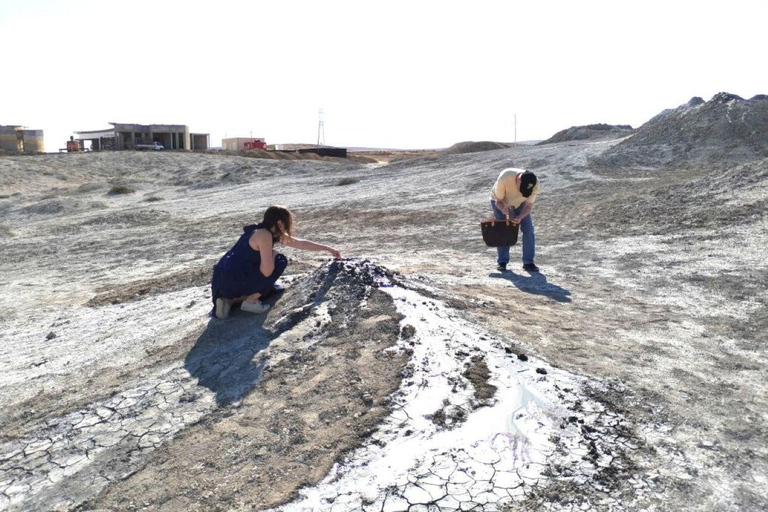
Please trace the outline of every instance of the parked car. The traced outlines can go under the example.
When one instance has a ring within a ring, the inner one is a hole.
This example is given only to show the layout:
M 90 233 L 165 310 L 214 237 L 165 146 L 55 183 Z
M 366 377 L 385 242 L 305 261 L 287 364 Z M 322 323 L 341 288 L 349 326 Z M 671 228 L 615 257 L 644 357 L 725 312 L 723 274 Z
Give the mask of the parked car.
M 134 145 L 134 149 L 141 150 L 163 150 L 165 149 L 163 145 L 157 142 L 154 142 L 150 144 L 138 144 Z

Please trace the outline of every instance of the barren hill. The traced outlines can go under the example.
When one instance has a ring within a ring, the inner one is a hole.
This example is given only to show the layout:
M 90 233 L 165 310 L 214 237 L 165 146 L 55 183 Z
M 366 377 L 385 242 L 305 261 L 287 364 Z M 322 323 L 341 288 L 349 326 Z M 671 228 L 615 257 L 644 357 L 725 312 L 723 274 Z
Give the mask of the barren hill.
M 612 166 L 627 166 L 689 165 L 693 163 L 738 163 L 768 157 L 768 99 L 762 94 L 746 100 L 736 95 L 722 92 L 705 102 L 697 96 L 677 108 L 664 111 L 637 129 L 636 133 L 607 151 L 604 156 L 606 163 Z
M 433 510 L 762 511 L 768 509 L 768 360 L 765 350 L 768 327 L 768 161 L 756 139 L 740 128 L 725 143 L 710 133 L 687 152 L 673 138 L 709 133 L 700 118 L 756 126 L 764 99 L 724 99 L 665 112 L 627 140 L 580 141 L 455 154 L 426 153 L 385 165 L 326 160 L 267 160 L 215 154 L 118 152 L 0 158 L 0 511 L 356 511 Z M 289 258 L 285 292 L 269 299 L 273 307 L 263 316 L 237 311 L 225 322 L 210 317 L 210 268 L 269 204 L 286 204 L 296 213 L 296 235 L 336 246 L 347 259 L 333 262 L 324 254 L 279 247 Z M 507 273 L 496 271 L 496 252 L 482 244 L 478 222 L 489 215 L 488 193 L 499 171 L 507 166 L 534 169 L 543 187 L 533 212 L 541 274 L 521 271 L 517 246 Z M 654 125 L 673 139 L 651 137 Z M 661 146 L 669 148 L 664 159 L 654 157 Z
M 457 143 L 442 151 L 445 154 L 458 154 L 473 153 L 485 151 L 489 151 L 508 148 L 508 144 L 490 141 L 481 141 L 477 142 L 473 141 L 467 141 L 463 142 Z
M 608 140 L 622 138 L 632 134 L 634 129 L 629 125 L 591 124 L 593 125 L 575 126 L 558 132 L 549 139 L 539 142 L 538 145 L 542 145 L 562 142 L 590 140 L 594 141 L 601 140 Z

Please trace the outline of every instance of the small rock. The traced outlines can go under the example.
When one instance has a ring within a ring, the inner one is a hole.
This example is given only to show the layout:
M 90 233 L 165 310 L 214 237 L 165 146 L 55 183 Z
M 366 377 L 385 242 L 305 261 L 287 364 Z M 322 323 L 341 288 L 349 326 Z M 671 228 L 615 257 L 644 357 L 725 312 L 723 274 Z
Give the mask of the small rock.
M 52 330 L 51 333 L 50 331 L 46 337 L 47 340 L 51 340 L 57 337 L 57 336 Z
M 535 372 L 543 375 L 546 375 L 548 373 L 546 369 L 542 368 L 537 368 Z
M 505 347 L 504 349 L 507 354 L 511 354 L 513 353 L 513 349 L 510 347 Z
M 528 357 L 523 353 L 521 353 L 517 355 L 518 359 L 523 362 L 528 361 Z

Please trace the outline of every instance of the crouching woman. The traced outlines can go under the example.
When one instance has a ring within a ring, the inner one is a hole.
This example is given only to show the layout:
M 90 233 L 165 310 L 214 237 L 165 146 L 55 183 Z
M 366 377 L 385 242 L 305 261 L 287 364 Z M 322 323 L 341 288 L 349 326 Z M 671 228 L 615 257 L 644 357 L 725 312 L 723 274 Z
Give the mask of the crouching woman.
M 339 251 L 325 245 L 293 237 L 293 215 L 288 209 L 280 206 L 270 206 L 266 211 L 261 223 L 244 227 L 244 232 L 235 244 L 219 261 L 214 267 L 211 285 L 215 317 L 222 319 L 227 318 L 232 306 L 240 302 L 242 310 L 257 314 L 266 312 L 270 305 L 261 301 L 277 290 L 282 289 L 276 282 L 286 269 L 288 262 L 287 257 L 274 251 L 274 245 L 278 243 L 301 250 L 327 251 L 335 258 L 341 258 Z

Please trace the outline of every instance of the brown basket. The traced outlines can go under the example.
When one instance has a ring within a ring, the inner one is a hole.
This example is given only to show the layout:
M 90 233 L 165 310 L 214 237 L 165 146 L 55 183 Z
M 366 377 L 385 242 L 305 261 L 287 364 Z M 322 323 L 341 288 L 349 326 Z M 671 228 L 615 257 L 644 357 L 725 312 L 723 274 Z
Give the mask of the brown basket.
M 504 220 L 489 219 L 480 222 L 481 230 L 484 242 L 487 246 L 492 247 L 514 246 L 517 242 L 519 229 L 519 224 L 515 224 L 508 218 Z

